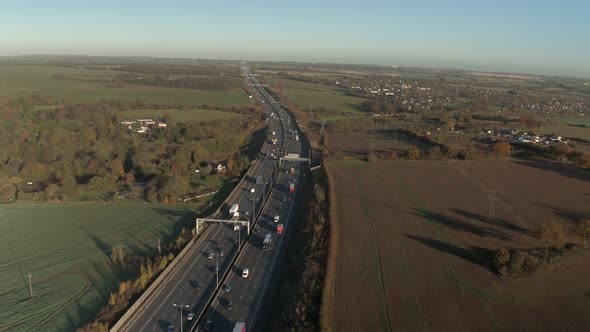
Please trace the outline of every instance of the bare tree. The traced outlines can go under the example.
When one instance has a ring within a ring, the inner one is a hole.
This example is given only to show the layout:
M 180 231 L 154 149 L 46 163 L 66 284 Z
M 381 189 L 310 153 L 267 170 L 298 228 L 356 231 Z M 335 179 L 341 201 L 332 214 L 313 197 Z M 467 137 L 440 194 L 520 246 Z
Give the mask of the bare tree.
M 586 248 L 588 245 L 588 241 L 590 238 L 590 219 L 586 219 L 581 221 L 577 223 L 573 230 L 576 235 L 584 240 L 585 246 Z
M 553 248 L 558 249 L 562 247 L 565 241 L 564 233 L 562 228 L 559 224 L 554 222 L 547 226 L 543 228 L 537 233 L 537 237 L 540 242 L 545 246 L 545 260 L 550 263 L 548 256 L 549 252 L 549 248 Z

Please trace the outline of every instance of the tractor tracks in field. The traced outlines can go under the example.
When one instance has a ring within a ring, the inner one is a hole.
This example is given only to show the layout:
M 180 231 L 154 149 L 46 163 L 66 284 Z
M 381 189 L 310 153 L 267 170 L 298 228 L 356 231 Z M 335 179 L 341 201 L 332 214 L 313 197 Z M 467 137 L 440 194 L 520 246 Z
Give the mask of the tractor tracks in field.
M 492 331 L 499 332 L 503 331 L 502 327 L 497 320 L 494 315 L 488 304 L 488 302 L 494 299 L 494 296 L 488 291 L 477 288 L 472 285 L 458 272 L 454 263 L 449 260 L 449 257 L 445 257 L 445 264 L 447 268 L 447 276 L 451 282 L 463 292 L 472 296 L 481 304 L 490 321 Z M 418 206 L 422 210 L 428 213 L 422 218 L 432 226 L 440 239 L 444 240 L 451 245 L 455 245 L 453 240 L 448 236 L 441 225 L 429 219 L 427 214 L 431 212 L 426 205 L 419 198 L 403 179 L 401 175 L 397 175 L 397 179 L 399 185 Z M 416 223 L 414 226 L 420 233 L 423 233 Z
M 391 321 L 387 300 L 385 297 L 386 292 L 385 287 L 381 256 L 374 226 L 373 220 L 371 217 L 362 183 L 359 183 L 361 198 L 361 204 L 365 215 L 369 223 L 369 228 L 371 236 L 371 241 L 373 244 L 376 253 L 378 269 L 379 273 L 379 280 L 382 292 L 380 294 L 380 301 L 385 305 L 381 307 L 385 309 L 386 320 L 384 319 L 386 331 L 393 331 Z

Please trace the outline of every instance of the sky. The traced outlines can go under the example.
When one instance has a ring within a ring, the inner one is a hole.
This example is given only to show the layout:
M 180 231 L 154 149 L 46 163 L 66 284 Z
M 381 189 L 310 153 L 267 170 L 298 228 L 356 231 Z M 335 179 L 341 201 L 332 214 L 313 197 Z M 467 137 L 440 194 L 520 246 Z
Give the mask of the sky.
M 408 66 L 542 74 L 590 78 L 590 1 L 566 0 L 555 1 L 505 0 L 486 1 L 474 0 L 415 0 L 411 1 L 343 0 L 276 0 L 272 1 L 252 0 L 231 1 L 227 0 L 188 1 L 172 0 L 103 0 L 99 1 L 27 0 L 0 0 L 0 55 L 43 54 L 65 54 L 145 56 L 249 60 L 324 62 Z

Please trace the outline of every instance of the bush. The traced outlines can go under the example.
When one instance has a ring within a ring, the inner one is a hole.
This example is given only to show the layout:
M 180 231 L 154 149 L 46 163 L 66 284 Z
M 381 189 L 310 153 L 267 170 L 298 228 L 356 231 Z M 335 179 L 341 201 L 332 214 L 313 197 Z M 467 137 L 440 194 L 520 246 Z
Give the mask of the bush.
M 458 158 L 465 160 L 470 160 L 477 159 L 479 154 L 476 148 L 472 146 L 470 146 L 465 150 L 459 151 L 457 155 Z
M 501 248 L 497 250 L 493 260 L 494 261 L 494 265 L 499 272 L 504 273 L 506 269 L 506 265 L 510 262 L 511 256 L 509 251 L 505 248 Z
M 430 159 L 434 160 L 438 160 L 442 159 L 443 155 L 440 147 L 438 146 L 432 146 L 428 151 L 428 155 Z
M 523 271 L 523 267 L 524 263 L 526 260 L 527 256 L 526 254 L 519 251 L 515 251 L 511 254 L 511 258 L 510 261 L 507 266 L 508 268 L 508 272 L 512 274 L 521 274 Z
M 412 160 L 420 158 L 421 154 L 420 150 L 415 146 L 414 145 L 409 148 L 408 149 L 405 154 L 407 158 Z
M 494 148 L 497 153 L 502 156 L 510 156 L 512 151 L 512 147 L 508 142 L 502 141 L 503 142 L 499 142 L 494 145 Z
M 537 272 L 539 268 L 542 264 L 542 260 L 535 256 L 529 255 L 527 255 L 523 266 L 523 270 L 528 273 L 533 274 Z

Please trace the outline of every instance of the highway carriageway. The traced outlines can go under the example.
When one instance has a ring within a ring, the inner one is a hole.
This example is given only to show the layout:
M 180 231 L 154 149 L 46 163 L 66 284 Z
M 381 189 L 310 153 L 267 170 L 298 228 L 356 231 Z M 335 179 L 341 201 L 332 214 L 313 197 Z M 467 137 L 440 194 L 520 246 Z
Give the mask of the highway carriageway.
M 192 247 L 185 248 L 181 260 L 148 298 L 125 322 L 117 323 L 122 326 L 116 331 L 164 331 L 171 325 L 175 325 L 180 330 L 180 322 L 182 318 L 184 331 L 188 331 L 204 311 L 209 301 L 214 294 L 217 286 L 217 280 L 216 267 L 219 266 L 219 275 L 222 276 L 230 267 L 230 263 L 237 253 L 239 245 L 243 244 L 247 236 L 247 230 L 242 226 L 238 232 L 234 230 L 233 225 L 217 224 L 211 224 L 206 227 Z M 229 219 L 228 210 L 231 204 L 238 203 L 240 207 L 240 216 L 247 214 L 250 219 L 255 208 L 257 215 L 262 207 L 263 193 L 267 194 L 272 187 L 265 183 L 256 184 L 256 177 L 261 176 L 268 180 L 272 176 L 277 176 L 277 170 L 278 160 L 271 158 L 258 158 L 254 163 L 246 176 L 222 206 L 221 211 L 215 218 Z M 284 134 L 280 119 L 269 121 L 270 130 L 275 132 L 279 139 L 278 146 L 283 146 L 282 138 Z M 273 149 L 280 153 L 277 147 L 265 142 L 261 151 L 268 156 Z M 196 314 L 195 320 L 190 321 L 186 320 L 186 316 L 191 312 Z M 242 244 L 235 244 L 239 234 Z M 185 308 L 174 306 L 174 304 L 189 306 Z M 213 259 L 207 258 L 212 251 L 214 255 Z M 220 256 L 223 249 L 224 255 Z M 251 193 L 253 187 L 255 192 Z
M 297 198 L 296 194 L 299 188 L 298 184 L 304 175 L 303 170 L 307 164 L 300 161 L 282 161 L 278 177 L 272 191 L 271 196 L 264 207 L 261 218 L 258 222 L 259 232 L 251 235 L 243 248 L 234 264 L 205 314 L 193 330 L 202 331 L 208 329 L 216 331 L 231 331 L 236 322 L 245 322 L 248 331 L 252 331 L 258 315 L 261 314 L 261 309 L 264 302 L 270 299 L 268 291 L 272 283 L 273 271 L 277 262 L 284 256 L 283 249 L 284 237 L 289 236 L 295 222 L 292 212 Z M 279 104 L 271 102 L 270 97 L 262 86 L 255 87 L 265 100 L 273 112 L 278 114 L 286 132 L 295 133 L 302 137 L 295 122 Z M 288 153 L 302 154 L 302 141 L 295 139 L 295 135 L 289 135 L 289 139 L 285 139 L 284 144 Z M 268 251 L 262 250 L 262 243 L 266 234 L 270 234 L 273 241 Z M 294 182 L 297 190 L 295 194 L 290 194 L 288 186 Z M 277 224 L 283 224 L 283 235 L 277 234 Z M 247 278 L 242 278 L 243 269 L 249 269 L 249 274 Z M 279 222 L 274 222 L 275 216 L 279 216 Z M 290 168 L 294 168 L 294 175 L 289 172 Z

